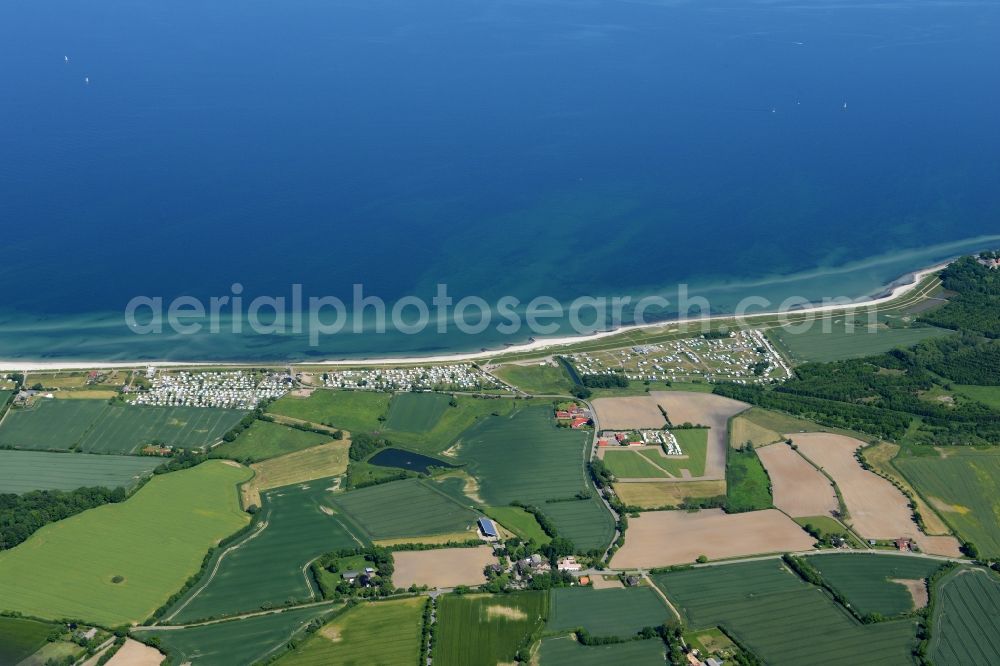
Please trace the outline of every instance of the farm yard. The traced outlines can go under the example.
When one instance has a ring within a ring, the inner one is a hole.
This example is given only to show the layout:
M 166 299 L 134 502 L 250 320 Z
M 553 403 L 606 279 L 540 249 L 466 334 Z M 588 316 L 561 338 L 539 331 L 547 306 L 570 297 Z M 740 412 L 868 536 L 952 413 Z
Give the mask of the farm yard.
M 437 613 L 437 633 L 433 656 L 436 666 L 495 666 L 500 663 L 511 663 L 520 648 L 527 646 L 530 637 L 543 626 L 547 612 L 547 597 L 544 591 L 532 591 L 497 596 L 487 595 L 446 595 L 439 598 Z
M 300 645 L 280 658 L 277 662 L 280 666 L 354 666 L 362 664 L 410 664 L 415 662 L 420 654 L 422 631 L 422 614 L 426 601 L 422 596 L 404 599 L 361 604 L 336 617 L 316 632 Z
M 78 450 L 89 453 L 134 453 L 144 446 L 153 443 L 185 448 L 199 448 L 218 440 L 244 416 L 245 412 L 225 409 L 189 407 L 143 407 L 109 403 L 105 400 L 43 400 L 28 408 L 10 410 L 0 426 L 0 445 L 35 450 Z
M 802 581 L 783 566 L 780 559 L 685 570 L 654 575 L 654 582 L 671 600 L 693 628 L 721 627 L 754 652 L 765 663 L 779 666 L 805 663 L 818 664 L 883 664 L 887 666 L 913 663 L 911 652 L 916 643 L 914 621 L 904 620 L 867 625 L 861 625 L 823 591 Z
M 432 488 L 421 480 L 411 479 L 358 489 L 334 498 L 335 506 L 346 515 L 352 528 L 357 528 L 374 542 L 405 539 L 417 541 L 422 537 L 441 535 L 453 536 L 455 541 L 476 538 L 475 525 L 478 515 L 473 511 Z
M 929 647 L 929 654 L 934 663 L 946 666 L 957 666 L 969 664 L 1000 664 L 1000 581 L 995 574 L 983 569 L 971 569 L 961 568 L 942 577 L 937 584 L 937 594 L 933 617 L 933 629 Z
M 838 510 L 839 506 L 835 490 L 829 480 L 820 472 L 784 442 L 756 448 L 756 453 L 767 472 L 770 479 L 774 506 L 792 517 L 821 516 L 829 515 Z
M 250 518 L 238 508 L 236 485 L 249 477 L 249 469 L 219 461 L 211 461 L 186 470 L 156 477 L 125 502 L 102 506 L 43 527 L 16 548 L 0 552 L 0 589 L 4 589 L 0 610 L 18 612 L 42 618 L 79 618 L 109 626 L 143 621 L 199 570 L 204 555 L 215 543 L 246 525 Z
M 638 665 L 663 663 L 665 651 L 663 642 L 658 639 L 643 640 L 592 646 L 583 646 L 572 637 L 557 637 L 542 640 L 539 655 L 539 666 L 606 666 L 610 664 L 634 664 Z
M 897 457 L 892 463 L 936 510 L 964 541 L 973 543 L 984 557 L 1000 558 L 1000 521 L 996 520 L 1000 512 L 1000 449 L 978 450 L 953 447 L 938 455 L 905 457 Z
M 713 560 L 770 553 L 808 550 L 813 547 L 813 539 L 785 515 L 774 509 L 735 514 L 726 514 L 716 508 L 696 511 L 661 511 L 640 513 L 639 517 L 630 519 L 625 544 L 615 555 L 611 563 L 617 568 L 649 568 L 692 563 L 702 554 Z
M 726 495 L 726 481 L 684 481 L 682 482 L 623 482 L 614 484 L 614 489 L 620 500 L 627 506 L 645 509 L 658 509 L 666 507 L 675 507 L 688 500 L 696 500 L 717 497 Z
M 120 487 L 131 488 L 144 476 L 149 475 L 163 460 L 155 457 L 142 457 L 11 450 L 0 450 L 0 494 L 7 493 L 19 494 L 35 490 L 71 490 L 83 487 L 104 486 L 110 488 Z
M 168 664 L 191 664 L 195 666 L 231 666 L 235 664 L 249 664 L 261 662 L 281 652 L 292 638 L 298 637 L 311 622 L 329 615 L 338 606 L 330 605 L 293 609 L 240 619 L 170 630 L 137 629 L 135 634 L 140 640 L 147 641 L 154 637 L 159 640 L 161 647 L 168 655 Z
M 646 626 L 660 626 L 673 616 L 656 592 L 649 587 L 637 587 L 597 590 L 586 587 L 567 587 L 553 589 L 550 594 L 549 620 L 546 629 L 551 632 L 570 632 L 581 627 L 593 636 L 612 636 L 624 639 L 632 637 Z
M 462 435 L 457 459 L 468 464 L 466 470 L 479 481 L 479 495 L 490 505 L 503 506 L 515 501 L 537 506 L 555 525 L 560 536 L 570 539 L 579 550 L 603 549 L 611 542 L 614 529 L 612 517 L 597 497 L 584 465 L 590 433 L 556 427 L 548 406 L 520 407 L 511 417 L 493 417 L 482 421 Z
M 234 441 L 226 442 L 212 449 L 212 456 L 241 460 L 260 461 L 291 453 L 319 445 L 331 440 L 331 436 L 300 430 L 276 423 L 259 420 L 255 420 L 247 429 L 240 433 Z
M 260 514 L 256 519 L 256 529 L 218 553 L 201 581 L 167 611 L 164 619 L 169 623 L 184 623 L 277 607 L 290 600 L 302 602 L 314 600 L 319 596 L 308 571 L 308 564 L 324 553 L 343 548 L 354 548 L 364 545 L 332 510 L 329 478 L 308 483 L 283 487 L 264 492 Z
M 393 554 L 395 569 L 393 576 L 393 582 L 396 588 L 408 588 L 412 585 L 421 586 L 425 585 L 431 588 L 451 588 L 461 585 L 474 586 L 487 582 L 484 573 L 485 566 L 498 563 L 491 547 L 485 546 L 472 548 L 450 548 L 416 551 L 398 551 Z
M 861 467 L 855 456 L 855 451 L 864 444 L 860 441 L 840 435 L 825 433 L 800 433 L 792 437 L 800 453 L 831 476 L 839 489 L 850 516 L 848 523 L 861 536 L 867 539 L 885 539 L 910 538 L 924 552 L 955 557 L 960 556 L 959 543 L 952 537 L 936 537 L 923 535 L 914 521 L 906 496 L 887 480 Z
M 926 580 L 942 565 L 942 561 L 901 555 L 857 553 L 834 553 L 806 557 L 808 562 L 819 571 L 828 584 L 842 594 L 860 615 L 879 614 L 885 617 L 897 616 L 926 606 L 927 602 Z

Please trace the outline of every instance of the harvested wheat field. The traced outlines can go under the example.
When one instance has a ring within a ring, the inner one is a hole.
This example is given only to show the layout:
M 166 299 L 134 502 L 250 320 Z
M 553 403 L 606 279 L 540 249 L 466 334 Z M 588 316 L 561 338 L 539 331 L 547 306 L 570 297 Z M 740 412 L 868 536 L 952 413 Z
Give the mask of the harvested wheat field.
M 713 560 L 760 554 L 807 550 L 812 548 L 814 540 L 786 515 L 775 509 L 735 514 L 727 514 L 717 508 L 692 512 L 682 511 L 647 512 L 630 519 L 624 545 L 613 558 L 613 566 L 617 568 L 649 568 L 694 562 L 701 554 Z
M 654 392 L 650 394 L 657 404 L 665 409 L 670 422 L 675 426 L 687 423 L 709 426 L 705 468 L 704 479 L 725 479 L 726 453 L 728 442 L 728 422 L 730 418 L 750 408 L 748 404 L 713 394 L 677 391 L 679 392 Z
M 345 474 L 347 467 L 350 441 L 346 439 L 331 442 L 274 458 L 250 465 L 255 473 L 255 477 L 241 488 L 241 496 L 244 507 L 253 504 L 260 506 L 260 492 L 270 489 Z
M 759 425 L 744 416 L 738 416 L 732 420 L 732 429 L 730 437 L 731 445 L 735 448 L 739 448 L 749 441 L 755 448 L 784 440 L 783 435 L 774 431 Z
M 757 453 L 771 480 L 774 506 L 793 517 L 804 517 L 828 515 L 839 508 L 838 502 L 834 488 L 828 479 L 801 456 L 784 443 L 778 443 L 758 448 Z
M 140 642 L 132 639 L 126 639 L 126 641 L 116 654 L 106 663 L 112 666 L 157 666 L 163 662 L 165 658 L 159 651 Z
M 799 433 L 792 435 L 800 453 L 825 470 L 836 481 L 850 516 L 848 524 L 865 539 L 894 539 L 903 537 L 912 539 L 922 551 L 933 554 L 960 557 L 959 542 L 951 536 L 927 536 L 922 533 L 914 521 L 906 496 L 887 480 L 861 467 L 854 454 L 864 443 L 857 439 L 829 433 Z
M 674 507 L 679 505 L 687 499 L 700 499 L 726 495 L 726 481 L 693 481 L 675 482 L 664 480 L 655 482 L 618 482 L 614 483 L 614 489 L 619 498 L 625 505 L 637 507 L 644 509 L 658 509 L 664 507 Z
M 448 588 L 460 585 L 480 585 L 486 581 L 484 570 L 486 566 L 498 563 L 491 547 L 486 546 L 471 548 L 449 548 L 419 551 L 398 551 L 393 554 L 395 566 L 392 578 L 395 586 L 406 588 L 412 585 L 425 585 L 431 588 Z
M 642 428 L 649 429 L 660 429 L 666 425 L 666 420 L 653 397 L 641 396 L 635 397 L 605 398 L 596 398 L 592 402 L 600 429 L 626 430 Z

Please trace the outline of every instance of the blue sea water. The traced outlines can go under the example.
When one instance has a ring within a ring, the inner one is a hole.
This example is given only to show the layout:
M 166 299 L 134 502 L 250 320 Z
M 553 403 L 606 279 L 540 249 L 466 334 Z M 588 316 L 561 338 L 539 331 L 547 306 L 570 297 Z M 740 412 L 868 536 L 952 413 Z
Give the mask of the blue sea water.
M 572 0 L 170 0 L 6 0 L 0 4 L 0 282 L 0 358 L 269 360 L 423 353 L 491 347 L 524 341 L 532 332 L 437 333 L 341 334 L 311 347 L 302 335 L 136 335 L 121 315 L 132 297 L 225 296 L 240 282 L 246 298 L 287 295 L 296 282 L 310 295 L 350 298 L 353 283 L 391 302 L 408 294 L 429 298 L 440 282 L 455 296 L 555 298 L 666 293 L 682 282 L 726 312 L 743 296 L 863 296 L 906 272 L 955 254 L 1000 243 L 983 237 L 1000 233 L 1000 69 L 1000 7 L 995 3 L 788 1 Z

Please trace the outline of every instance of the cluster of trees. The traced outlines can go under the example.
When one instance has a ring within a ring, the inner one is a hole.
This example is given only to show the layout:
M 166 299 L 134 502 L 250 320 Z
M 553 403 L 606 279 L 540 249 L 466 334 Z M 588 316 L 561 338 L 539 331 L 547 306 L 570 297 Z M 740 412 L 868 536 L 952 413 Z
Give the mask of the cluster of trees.
M 37 530 L 46 524 L 72 516 L 89 509 L 109 503 L 123 501 L 128 497 L 124 488 L 87 487 L 69 491 L 32 491 L 21 495 L 13 494 L 0 494 L 0 550 L 12 548 L 24 541 Z
M 948 266 L 942 273 L 942 281 L 944 288 L 957 293 L 945 306 L 931 311 L 921 316 L 921 321 L 940 327 L 977 333 L 988 338 L 1000 338 L 1000 272 L 981 265 L 973 257 L 965 257 Z
M 591 388 L 603 388 L 607 389 L 620 388 L 627 388 L 630 384 L 629 380 L 623 372 L 614 372 L 610 374 L 585 374 L 580 376 L 580 380 L 584 387 Z
M 379 449 L 391 446 L 391 442 L 382 437 L 367 433 L 356 433 L 353 436 L 349 450 L 349 458 L 354 461 L 362 461 Z
M 382 547 L 374 546 L 369 548 L 349 549 L 341 549 L 327 553 L 315 560 L 311 566 L 312 576 L 325 599 L 341 599 L 351 597 L 375 597 L 392 595 L 395 591 L 391 578 L 394 571 L 394 563 L 391 551 Z M 362 555 L 367 565 L 376 570 L 376 574 L 369 580 L 371 587 L 362 587 L 341 578 L 340 561 L 341 559 Z

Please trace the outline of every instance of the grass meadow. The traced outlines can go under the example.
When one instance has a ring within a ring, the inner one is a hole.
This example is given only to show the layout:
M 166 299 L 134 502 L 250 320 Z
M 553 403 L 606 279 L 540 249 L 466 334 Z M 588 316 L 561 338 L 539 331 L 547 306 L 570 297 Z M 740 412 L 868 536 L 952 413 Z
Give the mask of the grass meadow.
M 550 607 L 547 631 L 568 632 L 581 627 L 594 636 L 628 638 L 633 636 L 644 627 L 661 625 L 673 616 L 656 592 L 649 587 L 617 588 L 598 590 L 587 587 L 554 588 L 550 595 Z
M 45 526 L 15 548 L 0 553 L 0 609 L 50 619 L 75 618 L 107 626 L 143 621 L 199 570 L 204 555 L 215 543 L 246 525 L 250 518 L 238 508 L 236 485 L 250 477 L 250 470 L 219 461 L 210 461 L 190 469 L 157 476 L 125 502 L 102 506 Z
M 351 666 L 365 664 L 412 664 L 417 662 L 420 652 L 422 633 L 422 615 L 426 600 L 423 596 L 396 600 L 361 604 L 334 619 L 298 647 L 278 660 L 279 666 Z
M 622 479 L 641 478 L 667 478 L 671 475 L 659 467 L 660 460 L 667 461 L 654 450 L 650 455 L 643 455 L 650 452 L 642 452 L 625 448 L 617 449 L 608 448 L 604 453 L 603 461 L 608 470 L 618 478 Z
M 851 332 L 842 317 L 834 320 L 829 331 L 824 332 L 819 322 L 805 332 L 796 332 L 792 329 L 784 328 L 771 329 L 781 344 L 795 362 L 828 362 L 873 355 L 899 348 L 911 347 L 926 339 L 952 334 L 949 330 L 933 327 L 891 328 L 879 326 L 869 329 L 866 321 L 853 327 Z
M 956 393 L 967 398 L 981 402 L 995 409 L 1000 410 L 1000 386 L 955 385 L 952 385 L 952 390 Z
M 252 664 L 261 662 L 277 654 L 285 648 L 290 639 L 298 636 L 310 622 L 328 615 L 339 606 L 326 605 L 318 607 L 293 609 L 282 612 L 169 631 L 138 631 L 137 635 L 143 640 L 149 640 L 152 636 L 158 638 L 164 651 L 168 652 L 169 664 L 193 663 L 199 666 L 231 666 L 235 664 Z
M 349 517 L 352 524 L 373 541 L 469 532 L 471 538 L 478 514 L 418 479 L 409 479 L 363 488 L 339 495 L 334 500 L 336 507 Z
M 322 554 L 338 549 L 361 547 L 366 543 L 353 534 L 332 508 L 329 479 L 320 479 L 309 483 L 278 488 L 262 494 L 262 505 L 258 523 L 266 526 L 261 530 L 255 530 L 217 555 L 202 580 L 167 612 L 165 619 L 171 623 L 189 623 L 193 621 L 279 607 L 288 601 L 305 602 L 320 598 L 306 566 Z
M 519 507 L 512 506 L 504 507 L 488 507 L 485 511 L 487 515 L 521 538 L 534 540 L 539 545 L 548 543 L 550 539 L 532 514 Z
M 59 626 L 30 619 L 7 617 L 0 617 L 0 664 L 17 664 L 31 655 L 47 643 L 47 637 L 55 630 L 59 630 Z
M 67 491 L 83 487 L 102 486 L 112 488 L 120 486 L 130 488 L 164 461 L 160 458 L 147 456 L 90 455 L 86 454 L 14 450 L 0 450 L 0 493 L 23 493 L 35 490 L 60 490 Z
M 983 557 L 1000 558 L 1000 497 L 1000 449 L 980 450 L 952 447 L 947 449 L 945 457 L 933 456 L 896 457 L 893 464 L 954 530 L 962 540 L 975 544 Z
M 912 597 L 903 584 L 895 583 L 889 579 L 927 579 L 942 565 L 941 561 L 897 555 L 887 555 L 838 553 L 834 554 L 808 557 L 808 561 L 819 571 L 828 584 L 842 594 L 849 602 L 853 608 L 863 615 L 878 613 L 886 617 L 891 617 L 915 610 Z
M 701 428 L 681 429 L 671 431 L 675 436 L 682 451 L 687 456 L 686 460 L 673 457 L 667 457 L 663 459 L 662 467 L 675 476 L 681 476 L 681 469 L 687 469 L 693 477 L 704 477 L 708 443 L 708 429 Z
M 458 440 L 474 425 L 496 416 L 510 415 L 517 405 L 513 399 L 486 399 L 467 396 L 456 396 L 457 407 L 447 407 L 442 413 L 433 426 L 422 432 L 412 432 L 397 430 L 387 431 L 386 435 L 392 442 L 421 453 L 432 455 L 439 454 L 450 447 Z
M 732 512 L 739 512 L 765 509 L 774 506 L 770 486 L 770 479 L 754 449 L 746 452 L 729 448 L 727 452 L 726 474 L 727 488 L 727 509 Z
M 610 664 L 663 664 L 665 659 L 665 650 L 663 642 L 658 639 L 643 640 L 596 646 L 583 646 L 571 637 L 557 637 L 542 640 L 539 655 L 539 666 L 606 666 Z
M 937 595 L 933 614 L 932 635 L 929 645 L 929 654 L 934 664 L 945 666 L 973 664 L 1000 664 L 1000 578 L 995 574 L 983 569 L 963 569 L 942 576 L 937 585 Z
M 545 622 L 547 601 L 546 592 L 530 591 L 498 596 L 486 595 L 445 595 L 438 599 L 436 643 L 433 652 L 434 663 L 438 666 L 495 666 L 500 663 L 514 663 L 518 650 L 526 647 Z
M 807 584 L 783 567 L 779 559 L 755 562 L 685 570 L 654 575 L 654 583 L 666 593 L 693 629 L 720 626 L 755 653 L 765 663 L 780 666 L 787 664 L 845 664 L 854 663 L 895 665 L 912 663 L 911 651 L 915 644 L 915 623 L 907 619 L 862 626 L 822 589 Z
M 331 440 L 330 436 L 300 430 L 276 423 L 256 420 L 232 442 L 226 442 L 212 449 L 212 457 L 222 457 L 238 460 L 249 460 L 256 462 L 299 451 L 322 444 Z
M 394 396 L 391 401 L 387 417 L 384 425 L 387 430 L 414 433 L 423 433 L 429 431 L 434 427 L 449 408 L 450 395 L 436 393 L 401 393 Z
M 478 479 L 480 487 L 479 493 L 488 505 L 501 506 L 517 501 L 537 506 L 555 525 L 560 536 L 571 539 L 579 551 L 604 548 L 611 542 L 614 529 L 612 517 L 598 499 L 584 467 L 590 433 L 556 427 L 548 406 L 540 405 L 521 408 L 508 417 L 494 417 L 481 422 L 462 435 L 458 458 L 467 464 L 467 471 Z M 577 499 L 581 493 L 587 499 Z
M 546 362 L 543 366 L 536 363 L 525 365 L 506 364 L 501 366 L 493 372 L 496 376 L 530 394 L 567 395 L 574 384 L 561 364 L 550 365 Z
M 391 394 L 368 391 L 345 391 L 322 389 L 316 389 L 307 399 L 288 394 L 267 407 L 269 412 L 306 421 L 359 432 L 367 432 L 379 429 L 381 419 L 388 411 Z

